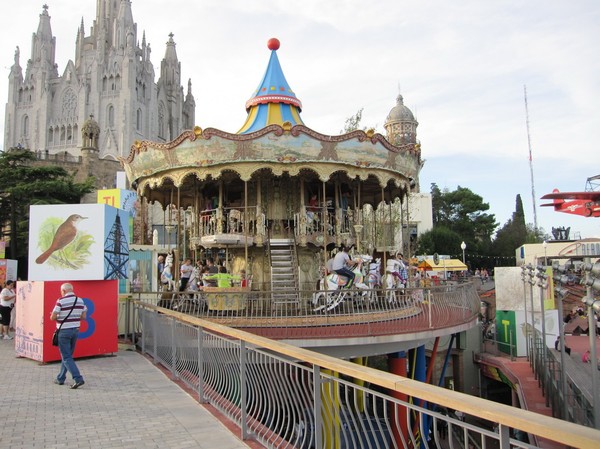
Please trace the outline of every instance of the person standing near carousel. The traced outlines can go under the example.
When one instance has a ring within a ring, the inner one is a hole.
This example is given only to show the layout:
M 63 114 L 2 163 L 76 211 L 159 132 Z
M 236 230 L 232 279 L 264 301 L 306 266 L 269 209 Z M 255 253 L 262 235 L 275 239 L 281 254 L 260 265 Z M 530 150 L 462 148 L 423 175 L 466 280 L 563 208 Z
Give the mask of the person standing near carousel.
M 187 258 L 180 267 L 180 282 L 179 291 L 182 292 L 186 290 L 189 281 L 192 275 L 194 268 L 191 259 Z
M 5 287 L 0 293 L 0 301 L 1 329 L 0 338 L 7 340 L 11 340 L 14 338 L 9 333 L 10 328 L 11 314 L 15 303 L 16 295 L 14 289 L 14 281 L 8 280 L 5 285 Z
M 73 285 L 69 283 L 65 283 L 61 285 L 61 296 L 56 302 L 55 306 L 50 315 L 50 320 L 56 321 L 56 328 L 59 329 L 58 336 L 58 348 L 61 355 L 61 363 L 59 372 L 53 383 L 59 385 L 63 385 L 66 380 L 67 373 L 70 373 L 73 379 L 73 384 L 69 387 L 74 390 L 85 384 L 84 380 L 74 360 L 73 355 L 78 337 L 79 333 L 81 320 L 86 320 L 87 308 L 82 298 L 78 298 L 74 292 Z

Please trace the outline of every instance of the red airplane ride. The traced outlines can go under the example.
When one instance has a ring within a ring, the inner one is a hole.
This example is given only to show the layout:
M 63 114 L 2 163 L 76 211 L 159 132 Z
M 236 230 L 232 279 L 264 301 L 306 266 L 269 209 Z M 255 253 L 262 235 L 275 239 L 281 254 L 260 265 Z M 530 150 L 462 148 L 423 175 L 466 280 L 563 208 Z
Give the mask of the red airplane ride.
M 549 200 L 553 200 L 553 203 L 543 204 L 540 206 L 553 206 L 555 211 L 588 217 L 600 217 L 600 174 L 587 179 L 585 191 L 581 192 L 561 192 L 557 189 L 553 189 L 553 193 L 544 195 L 541 199 Z

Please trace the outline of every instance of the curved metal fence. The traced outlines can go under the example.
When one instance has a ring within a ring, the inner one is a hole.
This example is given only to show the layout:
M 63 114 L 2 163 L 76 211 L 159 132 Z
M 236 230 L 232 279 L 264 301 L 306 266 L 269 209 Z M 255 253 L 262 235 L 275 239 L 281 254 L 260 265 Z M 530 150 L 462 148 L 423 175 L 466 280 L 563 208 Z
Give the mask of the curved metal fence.
M 238 425 L 241 439 L 254 439 L 270 448 L 358 449 L 405 448 L 462 448 L 509 447 L 524 448 L 537 447 L 536 435 L 573 447 L 589 448 L 596 447 L 600 437 L 599 431 L 415 381 L 293 346 L 178 312 L 136 302 L 136 312 L 140 334 L 138 344 L 142 352 L 148 354 L 171 371 L 172 376 L 196 391 L 200 401 L 210 403 Z
M 473 282 L 424 288 L 410 288 L 391 290 L 346 290 L 326 291 L 298 290 L 298 301 L 282 306 L 273 302 L 271 290 L 219 289 L 215 288 L 200 292 L 175 292 L 133 293 L 132 298 L 150 305 L 156 305 L 275 339 L 354 337 L 381 335 L 393 335 L 451 328 L 474 323 L 480 311 L 480 300 Z

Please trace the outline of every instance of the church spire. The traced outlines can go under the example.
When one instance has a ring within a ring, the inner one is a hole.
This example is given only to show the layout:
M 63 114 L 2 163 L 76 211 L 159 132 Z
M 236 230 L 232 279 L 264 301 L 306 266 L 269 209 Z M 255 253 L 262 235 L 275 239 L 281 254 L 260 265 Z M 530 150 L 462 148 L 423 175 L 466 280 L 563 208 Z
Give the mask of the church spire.
M 188 79 L 188 86 L 186 98 L 186 101 L 191 98 L 193 99 L 192 90 L 192 84 L 191 79 L 192 78 Z
M 187 94 L 183 106 L 183 111 L 182 118 L 183 122 L 182 125 L 184 129 L 193 129 L 195 122 L 195 107 L 196 105 L 194 97 L 192 93 L 192 83 L 190 78 L 188 82 Z
M 55 53 L 56 39 L 53 37 L 50 23 L 50 17 L 48 13 L 48 5 L 44 4 L 37 31 L 33 36 L 32 41 L 32 48 L 31 59 L 34 67 L 54 67 L 55 63 Z
M 161 80 L 165 86 L 173 86 L 178 89 L 181 84 L 180 71 L 180 63 L 177 56 L 176 49 L 176 45 L 173 39 L 174 34 L 170 32 L 168 41 L 166 44 L 166 49 L 165 56 L 161 64 Z
M 131 4 L 130 0 L 121 0 L 114 26 L 114 45 L 117 49 L 126 48 L 126 47 L 130 48 L 134 46 L 137 40 L 136 31 L 136 27 L 134 23 L 131 8 Z
M 84 42 L 85 36 L 84 21 L 82 16 L 80 27 L 79 25 L 76 40 L 76 47 L 75 64 L 78 69 L 81 67 L 81 57 L 83 53 Z

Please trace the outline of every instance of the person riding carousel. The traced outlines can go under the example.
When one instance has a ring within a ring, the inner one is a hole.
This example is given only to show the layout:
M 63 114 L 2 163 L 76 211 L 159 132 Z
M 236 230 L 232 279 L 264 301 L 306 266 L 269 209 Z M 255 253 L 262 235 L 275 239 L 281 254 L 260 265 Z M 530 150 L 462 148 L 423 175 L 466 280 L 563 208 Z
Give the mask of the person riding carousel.
M 342 276 L 346 277 L 348 281 L 345 287 L 350 288 L 354 281 L 355 275 L 349 267 L 355 265 L 355 261 L 351 259 L 348 253 L 348 249 L 345 245 L 341 245 L 337 253 L 333 259 L 332 267 L 333 271 Z
M 390 257 L 387 261 L 386 268 L 386 272 L 391 275 L 396 279 L 396 283 L 399 283 L 405 286 L 407 279 L 407 271 L 406 267 L 403 262 L 403 257 L 402 253 L 397 253 L 394 255 L 390 255 Z

